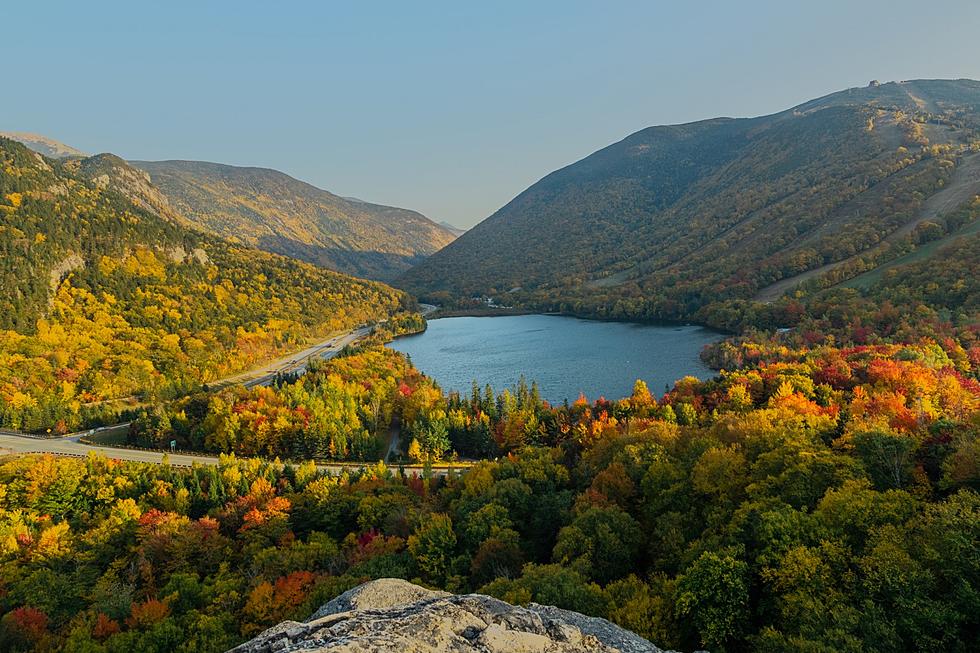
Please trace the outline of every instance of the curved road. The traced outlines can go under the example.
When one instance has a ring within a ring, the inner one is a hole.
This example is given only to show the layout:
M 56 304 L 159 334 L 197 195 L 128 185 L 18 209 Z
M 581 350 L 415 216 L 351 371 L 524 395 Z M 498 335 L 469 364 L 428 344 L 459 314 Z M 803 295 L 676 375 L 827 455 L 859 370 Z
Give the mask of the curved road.
M 150 451 L 85 444 L 79 441 L 83 434 L 74 434 L 60 438 L 39 438 L 18 434 L 8 431 L 0 431 L 0 453 L 26 454 L 31 453 L 48 453 L 69 456 L 85 456 L 94 451 L 112 459 L 141 462 L 162 463 L 164 451 Z M 218 463 L 218 457 L 203 455 L 174 454 L 169 454 L 171 464 L 189 466 L 194 462 L 214 465 Z
M 278 374 L 285 373 L 305 373 L 308 361 L 312 358 L 330 359 L 346 347 L 371 333 L 373 327 L 365 326 L 341 335 L 336 335 L 301 351 L 280 358 L 264 366 L 208 384 L 211 387 L 219 387 L 232 384 L 239 383 L 249 388 L 272 383 Z
M 104 445 L 91 445 L 79 441 L 83 436 L 128 426 L 128 422 L 116 425 L 74 433 L 61 437 L 51 438 L 34 436 L 14 431 L 0 430 L 0 454 L 50 453 L 56 455 L 85 457 L 92 451 L 117 460 L 162 464 L 166 454 L 171 465 L 190 466 L 194 463 L 216 465 L 220 461 L 216 456 L 192 453 L 169 453 L 161 451 L 111 447 Z M 369 334 L 373 327 L 364 326 L 342 335 L 336 336 L 301 351 L 282 358 L 260 368 L 222 380 L 210 385 L 217 386 L 233 383 L 241 383 L 247 387 L 270 384 L 279 373 L 304 373 L 309 359 L 315 357 L 330 359 L 344 348 Z M 320 469 L 336 474 L 343 471 L 371 466 L 375 463 L 338 465 L 318 465 Z M 434 475 L 445 476 L 454 466 L 438 466 L 431 469 Z M 405 467 L 408 473 L 421 474 L 421 467 Z M 436 310 L 436 306 L 422 305 L 424 315 Z
M 161 451 L 121 448 L 99 445 L 89 445 L 79 441 L 83 434 L 74 434 L 59 438 L 42 438 L 29 436 L 8 431 L 0 431 L 0 455 L 7 454 L 19 455 L 37 453 L 76 457 L 85 457 L 91 452 L 95 452 L 108 458 L 118 460 L 159 464 L 163 463 L 164 454 L 168 456 L 170 465 L 190 467 L 195 463 L 205 465 L 217 465 L 219 461 L 218 457 L 205 454 L 179 453 L 168 453 Z M 373 466 L 378 463 L 318 464 L 318 468 L 336 475 L 346 471 L 351 471 Z M 460 471 L 463 467 L 459 465 L 453 466 L 432 466 L 431 471 L 434 476 L 445 476 L 452 470 Z M 422 471 L 421 466 L 405 466 L 405 474 L 421 476 Z

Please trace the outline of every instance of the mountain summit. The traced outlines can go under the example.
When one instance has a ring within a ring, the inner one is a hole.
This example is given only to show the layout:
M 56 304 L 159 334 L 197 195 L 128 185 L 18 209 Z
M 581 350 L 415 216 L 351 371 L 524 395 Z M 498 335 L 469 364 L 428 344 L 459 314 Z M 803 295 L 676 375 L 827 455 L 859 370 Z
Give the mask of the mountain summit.
M 746 119 L 720 118 L 686 124 L 646 128 L 543 178 L 460 238 L 404 275 L 399 283 L 424 298 L 447 303 L 475 296 L 503 296 L 506 303 L 556 308 L 608 317 L 659 318 L 689 317 L 707 303 L 741 299 L 773 300 L 803 282 L 832 284 L 891 261 L 929 240 L 954 237 L 960 229 L 971 230 L 977 207 L 970 206 L 980 189 L 980 82 L 969 80 L 920 80 L 877 84 L 838 92 L 772 115 Z
M 2 137 L 19 142 L 34 151 L 48 157 L 58 159 L 62 158 L 83 157 L 88 156 L 85 153 L 61 142 L 36 133 L 0 131 L 0 137 Z

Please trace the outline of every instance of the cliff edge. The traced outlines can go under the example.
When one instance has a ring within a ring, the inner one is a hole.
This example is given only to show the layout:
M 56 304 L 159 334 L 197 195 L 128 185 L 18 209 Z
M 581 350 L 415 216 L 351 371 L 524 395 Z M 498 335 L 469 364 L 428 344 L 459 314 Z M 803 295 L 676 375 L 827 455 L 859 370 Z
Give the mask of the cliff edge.
M 454 595 L 426 589 L 399 579 L 380 579 L 360 585 L 325 604 L 306 622 L 284 622 L 265 631 L 255 638 L 233 649 L 233 653 L 286 653 L 294 651 L 314 652 L 318 651 L 370 653 L 388 651 L 411 653 L 435 652 L 528 653 L 662 653 L 660 649 L 641 637 L 606 620 L 548 606 L 532 604 L 525 609 L 481 594 Z

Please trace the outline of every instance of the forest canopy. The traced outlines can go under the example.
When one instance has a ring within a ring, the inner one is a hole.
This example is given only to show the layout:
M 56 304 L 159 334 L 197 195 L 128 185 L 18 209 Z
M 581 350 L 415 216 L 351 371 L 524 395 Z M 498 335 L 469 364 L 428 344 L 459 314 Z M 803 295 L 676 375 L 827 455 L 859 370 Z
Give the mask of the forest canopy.
M 373 404 L 371 383 L 349 408 L 360 420 L 372 404 L 397 413 L 412 442 L 433 446 L 432 433 L 446 435 L 442 448 L 422 451 L 436 459 L 456 454 L 497 456 L 449 478 L 407 476 L 378 462 L 335 477 L 312 465 L 223 456 L 218 466 L 175 467 L 31 456 L 0 461 L 0 643 L 13 650 L 112 651 L 222 651 L 285 619 L 302 619 L 340 592 L 371 578 L 399 577 L 456 592 L 481 591 L 518 604 L 534 600 L 608 618 L 664 647 L 721 651 L 832 650 L 836 651 L 971 650 L 979 624 L 980 567 L 974 554 L 980 544 L 980 389 L 973 364 L 932 342 L 799 349 L 777 342 L 725 344 L 723 354 L 740 365 L 712 380 L 683 379 L 660 398 L 638 381 L 630 397 L 551 407 L 537 398 L 532 384 L 499 393 L 475 387 L 471 396 L 444 395 L 392 351 L 368 348 L 339 359 L 308 385 L 286 384 L 241 398 L 242 438 L 259 438 L 261 418 L 285 425 L 321 392 L 326 402 L 359 379 L 377 373 L 382 401 Z M 384 404 L 392 387 L 402 403 Z

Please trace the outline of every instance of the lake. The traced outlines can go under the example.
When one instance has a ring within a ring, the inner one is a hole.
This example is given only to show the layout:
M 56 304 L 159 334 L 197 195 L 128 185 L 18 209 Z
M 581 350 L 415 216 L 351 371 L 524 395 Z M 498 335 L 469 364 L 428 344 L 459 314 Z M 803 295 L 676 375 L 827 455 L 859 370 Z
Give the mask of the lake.
M 703 346 L 721 339 L 720 333 L 698 326 L 659 326 L 618 322 L 604 322 L 552 315 L 522 315 L 518 316 L 443 318 L 429 321 L 427 332 L 397 339 L 387 346 L 409 355 L 417 368 L 437 381 L 444 390 L 469 394 L 474 379 L 482 386 L 489 382 L 497 392 L 514 387 L 523 374 L 529 383 L 536 380 L 542 397 L 552 403 L 574 400 L 583 392 L 591 401 L 601 396 L 614 400 L 629 395 L 636 379 L 644 379 L 656 397 L 677 379 L 690 375 L 704 379 L 715 375 L 698 357 Z

